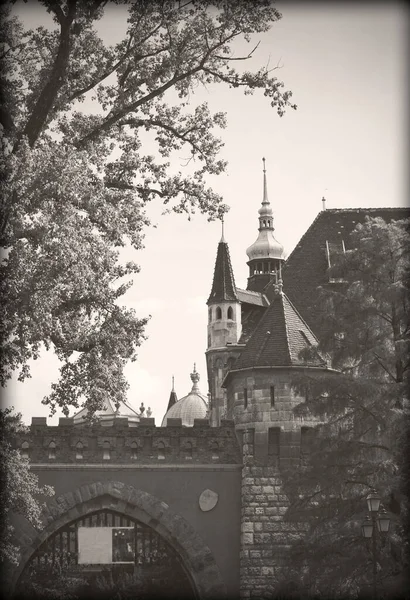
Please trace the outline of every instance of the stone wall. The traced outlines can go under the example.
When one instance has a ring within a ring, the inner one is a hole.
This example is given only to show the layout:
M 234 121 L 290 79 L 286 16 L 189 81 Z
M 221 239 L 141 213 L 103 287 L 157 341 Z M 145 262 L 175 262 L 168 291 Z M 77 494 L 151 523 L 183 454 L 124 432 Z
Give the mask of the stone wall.
M 254 459 L 253 431 L 247 430 L 244 434 L 244 463 L 242 481 L 241 538 L 240 567 L 240 588 L 241 598 L 262 598 L 266 594 L 270 594 L 275 590 L 277 583 L 286 564 L 286 553 L 291 542 L 299 538 L 303 531 L 303 524 L 285 522 L 285 514 L 289 503 L 283 492 L 278 466 L 257 464 Z

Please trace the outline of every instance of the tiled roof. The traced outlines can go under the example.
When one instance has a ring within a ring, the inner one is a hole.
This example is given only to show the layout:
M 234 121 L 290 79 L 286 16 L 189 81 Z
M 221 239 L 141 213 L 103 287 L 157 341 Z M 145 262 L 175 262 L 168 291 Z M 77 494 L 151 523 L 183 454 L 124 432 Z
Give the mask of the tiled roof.
M 140 421 L 140 416 L 126 401 L 121 401 L 118 408 L 116 406 L 109 398 L 104 398 L 102 409 L 95 412 L 94 417 L 99 419 L 102 423 L 111 423 L 115 418 L 122 417 L 127 417 L 130 422 L 136 423 Z M 77 424 L 84 422 L 88 412 L 88 408 L 83 408 L 73 415 L 74 423 Z
M 234 365 L 234 370 L 246 368 L 276 366 L 294 366 L 298 365 L 311 366 L 325 366 L 324 361 L 317 355 L 306 362 L 299 357 L 300 350 L 317 345 L 317 340 L 309 328 L 285 294 L 277 294 L 257 325 L 249 339 L 245 348 Z
M 383 218 L 386 222 L 403 219 L 410 216 L 410 208 L 370 208 L 368 209 L 330 209 L 320 212 L 287 259 L 282 272 L 284 291 L 317 336 L 320 337 L 322 332 L 320 315 L 317 310 L 317 286 L 330 285 L 327 272 L 328 266 L 326 251 L 326 242 L 334 244 L 343 239 L 347 250 L 349 246 L 349 235 L 354 229 L 358 223 L 364 223 L 367 216 Z
M 228 244 L 222 240 L 218 245 L 217 257 L 215 265 L 212 289 L 209 297 L 207 303 L 211 303 L 225 301 L 238 301 L 238 299 L 229 252 Z
M 245 290 L 238 288 L 236 290 L 238 299 L 241 303 L 245 303 L 254 305 L 267 307 L 270 304 L 266 297 L 263 293 L 249 290 Z

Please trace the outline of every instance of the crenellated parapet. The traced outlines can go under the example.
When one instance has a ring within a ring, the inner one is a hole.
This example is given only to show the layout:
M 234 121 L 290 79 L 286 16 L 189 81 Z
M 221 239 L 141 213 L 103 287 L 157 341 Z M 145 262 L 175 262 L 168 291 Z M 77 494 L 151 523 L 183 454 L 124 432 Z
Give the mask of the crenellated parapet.
M 116 418 L 111 426 L 103 425 L 99 422 L 88 425 L 77 425 L 72 418 L 60 418 L 58 426 L 48 426 L 46 418 L 33 418 L 28 432 L 20 434 L 14 439 L 15 445 L 23 455 L 28 457 L 33 465 L 46 464 L 79 464 L 116 464 L 121 465 L 160 464 L 239 464 L 243 461 L 235 433 L 233 421 L 224 420 L 219 428 L 210 427 L 208 419 L 196 419 L 193 427 L 183 427 L 181 419 L 168 419 L 168 427 L 156 427 L 154 418 L 142 418 L 137 428 L 125 418 Z

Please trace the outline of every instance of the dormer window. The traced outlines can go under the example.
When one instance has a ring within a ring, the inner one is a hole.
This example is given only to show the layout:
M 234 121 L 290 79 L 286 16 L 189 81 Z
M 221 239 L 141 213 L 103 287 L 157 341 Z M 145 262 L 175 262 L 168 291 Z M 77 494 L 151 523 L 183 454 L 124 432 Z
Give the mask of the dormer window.
M 343 268 L 337 264 L 340 260 L 340 256 L 345 254 L 345 246 L 343 238 L 339 238 L 337 242 L 331 242 L 326 239 L 326 253 L 328 265 L 329 273 L 329 283 L 340 283 L 344 281 L 344 277 Z
M 216 310 L 216 320 L 221 320 L 222 318 L 222 311 L 220 307 L 217 307 Z
M 28 459 L 29 457 L 29 445 L 26 441 L 22 443 L 20 452 L 22 457 Z
M 49 444 L 48 448 L 49 454 L 48 452 L 48 457 L 51 461 L 52 460 L 56 458 L 56 445 L 54 441 L 51 441 Z
M 229 320 L 233 320 L 233 310 L 231 306 L 229 306 L 228 309 L 227 313 L 227 317 Z

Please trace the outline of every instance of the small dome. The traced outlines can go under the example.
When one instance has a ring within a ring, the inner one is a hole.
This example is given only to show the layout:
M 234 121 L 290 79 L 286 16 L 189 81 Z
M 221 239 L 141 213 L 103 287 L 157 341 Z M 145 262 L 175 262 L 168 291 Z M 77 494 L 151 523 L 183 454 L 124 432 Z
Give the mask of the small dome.
M 272 258 L 273 259 L 284 259 L 284 248 L 275 238 L 271 229 L 262 229 L 259 233 L 257 240 L 246 250 L 249 260 Z
M 163 419 L 161 426 L 163 427 L 167 426 L 167 418 L 181 418 L 183 426 L 190 427 L 194 426 L 194 419 L 200 419 L 207 418 L 208 412 L 207 398 L 199 391 L 198 382 L 200 377 L 194 365 L 194 370 L 190 377 L 193 383 L 192 389 L 189 394 L 179 400 L 172 406 L 168 410 Z

